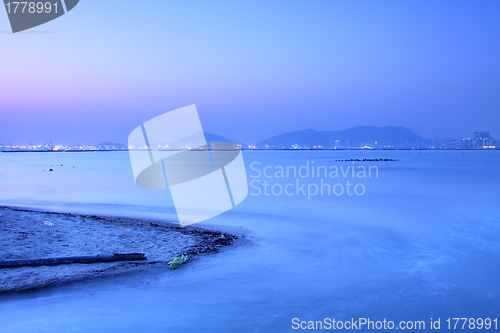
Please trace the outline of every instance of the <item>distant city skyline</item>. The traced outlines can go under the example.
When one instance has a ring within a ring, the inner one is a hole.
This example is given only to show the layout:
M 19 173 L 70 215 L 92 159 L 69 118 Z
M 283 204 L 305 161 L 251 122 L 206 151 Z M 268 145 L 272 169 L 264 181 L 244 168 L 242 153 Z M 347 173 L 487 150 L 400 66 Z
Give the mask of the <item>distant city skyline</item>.
M 243 149 L 500 149 L 499 141 L 494 138 L 489 131 L 475 131 L 474 135 L 453 139 L 432 139 L 422 138 L 424 142 L 407 143 L 406 145 L 396 144 L 385 145 L 381 142 L 370 142 L 366 141 L 360 144 L 350 144 L 351 140 L 340 140 L 332 134 L 329 139 L 329 143 L 325 145 L 318 144 L 306 145 L 295 143 L 291 144 L 259 145 L 243 143 L 237 144 Z M 121 143 L 105 142 L 98 144 L 78 145 L 56 144 L 51 141 L 44 144 L 32 144 L 30 139 L 30 144 L 28 145 L 5 143 L 0 142 L 0 151 L 86 151 L 109 150 L 148 149 L 190 149 L 193 147 L 150 147 L 146 146 L 142 147 L 131 147 Z M 234 140 L 209 133 L 205 134 L 212 138 L 209 142 L 220 141 L 228 141 L 236 143 Z M 284 133 L 283 135 L 292 134 L 290 133 Z M 411 134 L 416 134 L 410 131 Z M 406 128 L 400 128 L 406 130 Z
M 104 142 L 110 142 L 122 145 L 126 145 L 126 138 L 120 141 L 114 141 L 105 139 L 98 142 L 93 142 L 90 140 L 81 140 L 76 143 L 71 144 L 67 142 L 63 141 L 58 141 L 51 139 L 45 139 L 36 141 L 29 138 L 25 140 L 18 140 L 18 141 L 6 139 L 7 140 L 0 140 L 0 145 L 5 145 L 9 143 L 13 145 L 30 146 L 42 146 L 53 145 L 51 146 L 59 145 L 76 147 L 77 146 L 97 146 Z M 489 136 L 494 137 L 498 136 L 493 135 L 491 131 L 472 131 L 472 136 L 462 135 L 456 138 L 446 137 L 435 137 L 433 138 L 425 137 L 425 139 L 432 140 L 456 140 L 469 137 L 473 138 L 475 133 L 488 133 Z M 231 137 L 227 136 L 217 133 L 211 133 L 216 134 L 228 139 L 232 142 L 243 142 L 242 140 L 238 140 Z M 250 145 L 254 145 L 258 142 L 268 138 L 262 138 L 254 142 L 245 142 L 245 144 Z M 280 135 L 285 133 L 275 133 L 269 137 Z M 299 130 L 305 130 L 304 128 Z
M 205 2 L 159 2 L 146 6 L 141 1 L 121 0 L 118 7 L 114 1 L 81 1 L 77 10 L 29 31 L 12 34 L 7 14 L 0 15 L 0 29 L 3 51 L 0 55 L 0 142 L 12 142 L 45 144 L 46 139 L 70 145 L 105 142 L 124 142 L 136 125 L 170 110 L 193 104 L 197 105 L 204 131 L 251 144 L 277 134 L 311 128 L 322 130 L 339 130 L 360 126 L 403 126 L 426 138 L 458 138 L 479 129 L 500 136 L 500 60 L 500 2 L 488 1 L 341 1 Z

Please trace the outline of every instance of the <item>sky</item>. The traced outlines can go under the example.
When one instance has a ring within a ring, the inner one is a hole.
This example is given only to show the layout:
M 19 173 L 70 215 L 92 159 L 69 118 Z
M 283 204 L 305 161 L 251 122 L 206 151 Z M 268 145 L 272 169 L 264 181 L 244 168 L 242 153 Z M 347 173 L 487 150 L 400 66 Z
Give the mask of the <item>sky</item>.
M 125 143 L 131 131 L 144 122 L 165 112 L 196 103 L 204 131 L 249 144 L 286 132 L 311 128 L 319 130 L 341 130 L 360 125 L 383 126 L 403 126 L 426 138 L 458 138 L 472 135 L 474 131 L 490 131 L 495 138 L 500 136 L 500 1 L 336 1 L 332 0 L 298 1 L 178 1 L 82 0 L 72 11 L 55 20 L 25 32 L 12 34 L 6 12 L 0 9 L 0 143 L 25 144 L 43 144 L 51 138 L 55 144 L 96 144 L 106 141 Z

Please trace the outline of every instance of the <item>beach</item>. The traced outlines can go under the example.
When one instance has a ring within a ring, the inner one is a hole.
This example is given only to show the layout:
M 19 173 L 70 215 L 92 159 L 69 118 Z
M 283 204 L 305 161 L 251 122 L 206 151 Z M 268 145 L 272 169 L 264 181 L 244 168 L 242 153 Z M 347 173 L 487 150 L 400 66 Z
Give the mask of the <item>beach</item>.
M 69 264 L 50 266 L 8 268 L 0 269 L 0 292 L 25 290 L 50 286 L 57 286 L 96 277 L 110 277 L 155 267 L 162 267 L 168 271 L 168 262 L 180 255 L 189 256 L 189 261 L 194 261 L 199 254 L 218 251 L 222 246 L 230 245 L 238 237 L 225 233 L 193 227 L 182 228 L 177 225 L 160 221 L 107 216 L 96 216 L 48 212 L 6 207 L 0 207 L 0 260 L 9 259 L 30 259 L 122 253 L 146 253 L 147 261 L 118 262 L 83 264 Z

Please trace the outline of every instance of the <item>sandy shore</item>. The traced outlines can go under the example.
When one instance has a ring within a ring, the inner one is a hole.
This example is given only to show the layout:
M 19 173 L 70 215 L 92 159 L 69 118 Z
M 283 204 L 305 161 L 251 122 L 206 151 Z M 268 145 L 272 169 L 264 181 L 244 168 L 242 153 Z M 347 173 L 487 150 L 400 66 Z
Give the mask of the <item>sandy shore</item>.
M 201 253 L 216 252 L 223 246 L 231 244 L 237 237 L 226 233 L 193 227 L 181 227 L 163 222 L 119 217 L 106 217 L 35 211 L 4 207 L 0 207 L 0 260 L 9 259 L 23 259 L 137 252 L 146 254 L 148 261 L 83 264 L 75 264 L 52 266 L 9 268 L 0 269 L 0 292 L 23 290 L 67 283 L 99 276 L 108 276 L 147 269 L 153 266 L 161 266 L 168 270 L 167 262 L 182 254 L 190 255 L 190 261 Z

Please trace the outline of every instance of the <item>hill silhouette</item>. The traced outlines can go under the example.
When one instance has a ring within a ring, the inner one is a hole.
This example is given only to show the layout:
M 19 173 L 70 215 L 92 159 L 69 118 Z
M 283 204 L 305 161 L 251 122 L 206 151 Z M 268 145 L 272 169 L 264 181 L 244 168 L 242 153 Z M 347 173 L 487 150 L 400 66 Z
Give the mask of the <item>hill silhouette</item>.
M 286 133 L 263 140 L 257 143 L 257 148 L 290 148 L 295 145 L 299 147 L 306 148 L 320 147 L 325 148 L 352 148 L 368 146 L 375 147 L 412 148 L 428 143 L 430 140 L 421 137 L 412 131 L 404 127 L 394 126 L 381 127 L 367 126 L 358 126 L 350 129 L 337 131 L 318 131 L 314 129 L 308 129 Z

